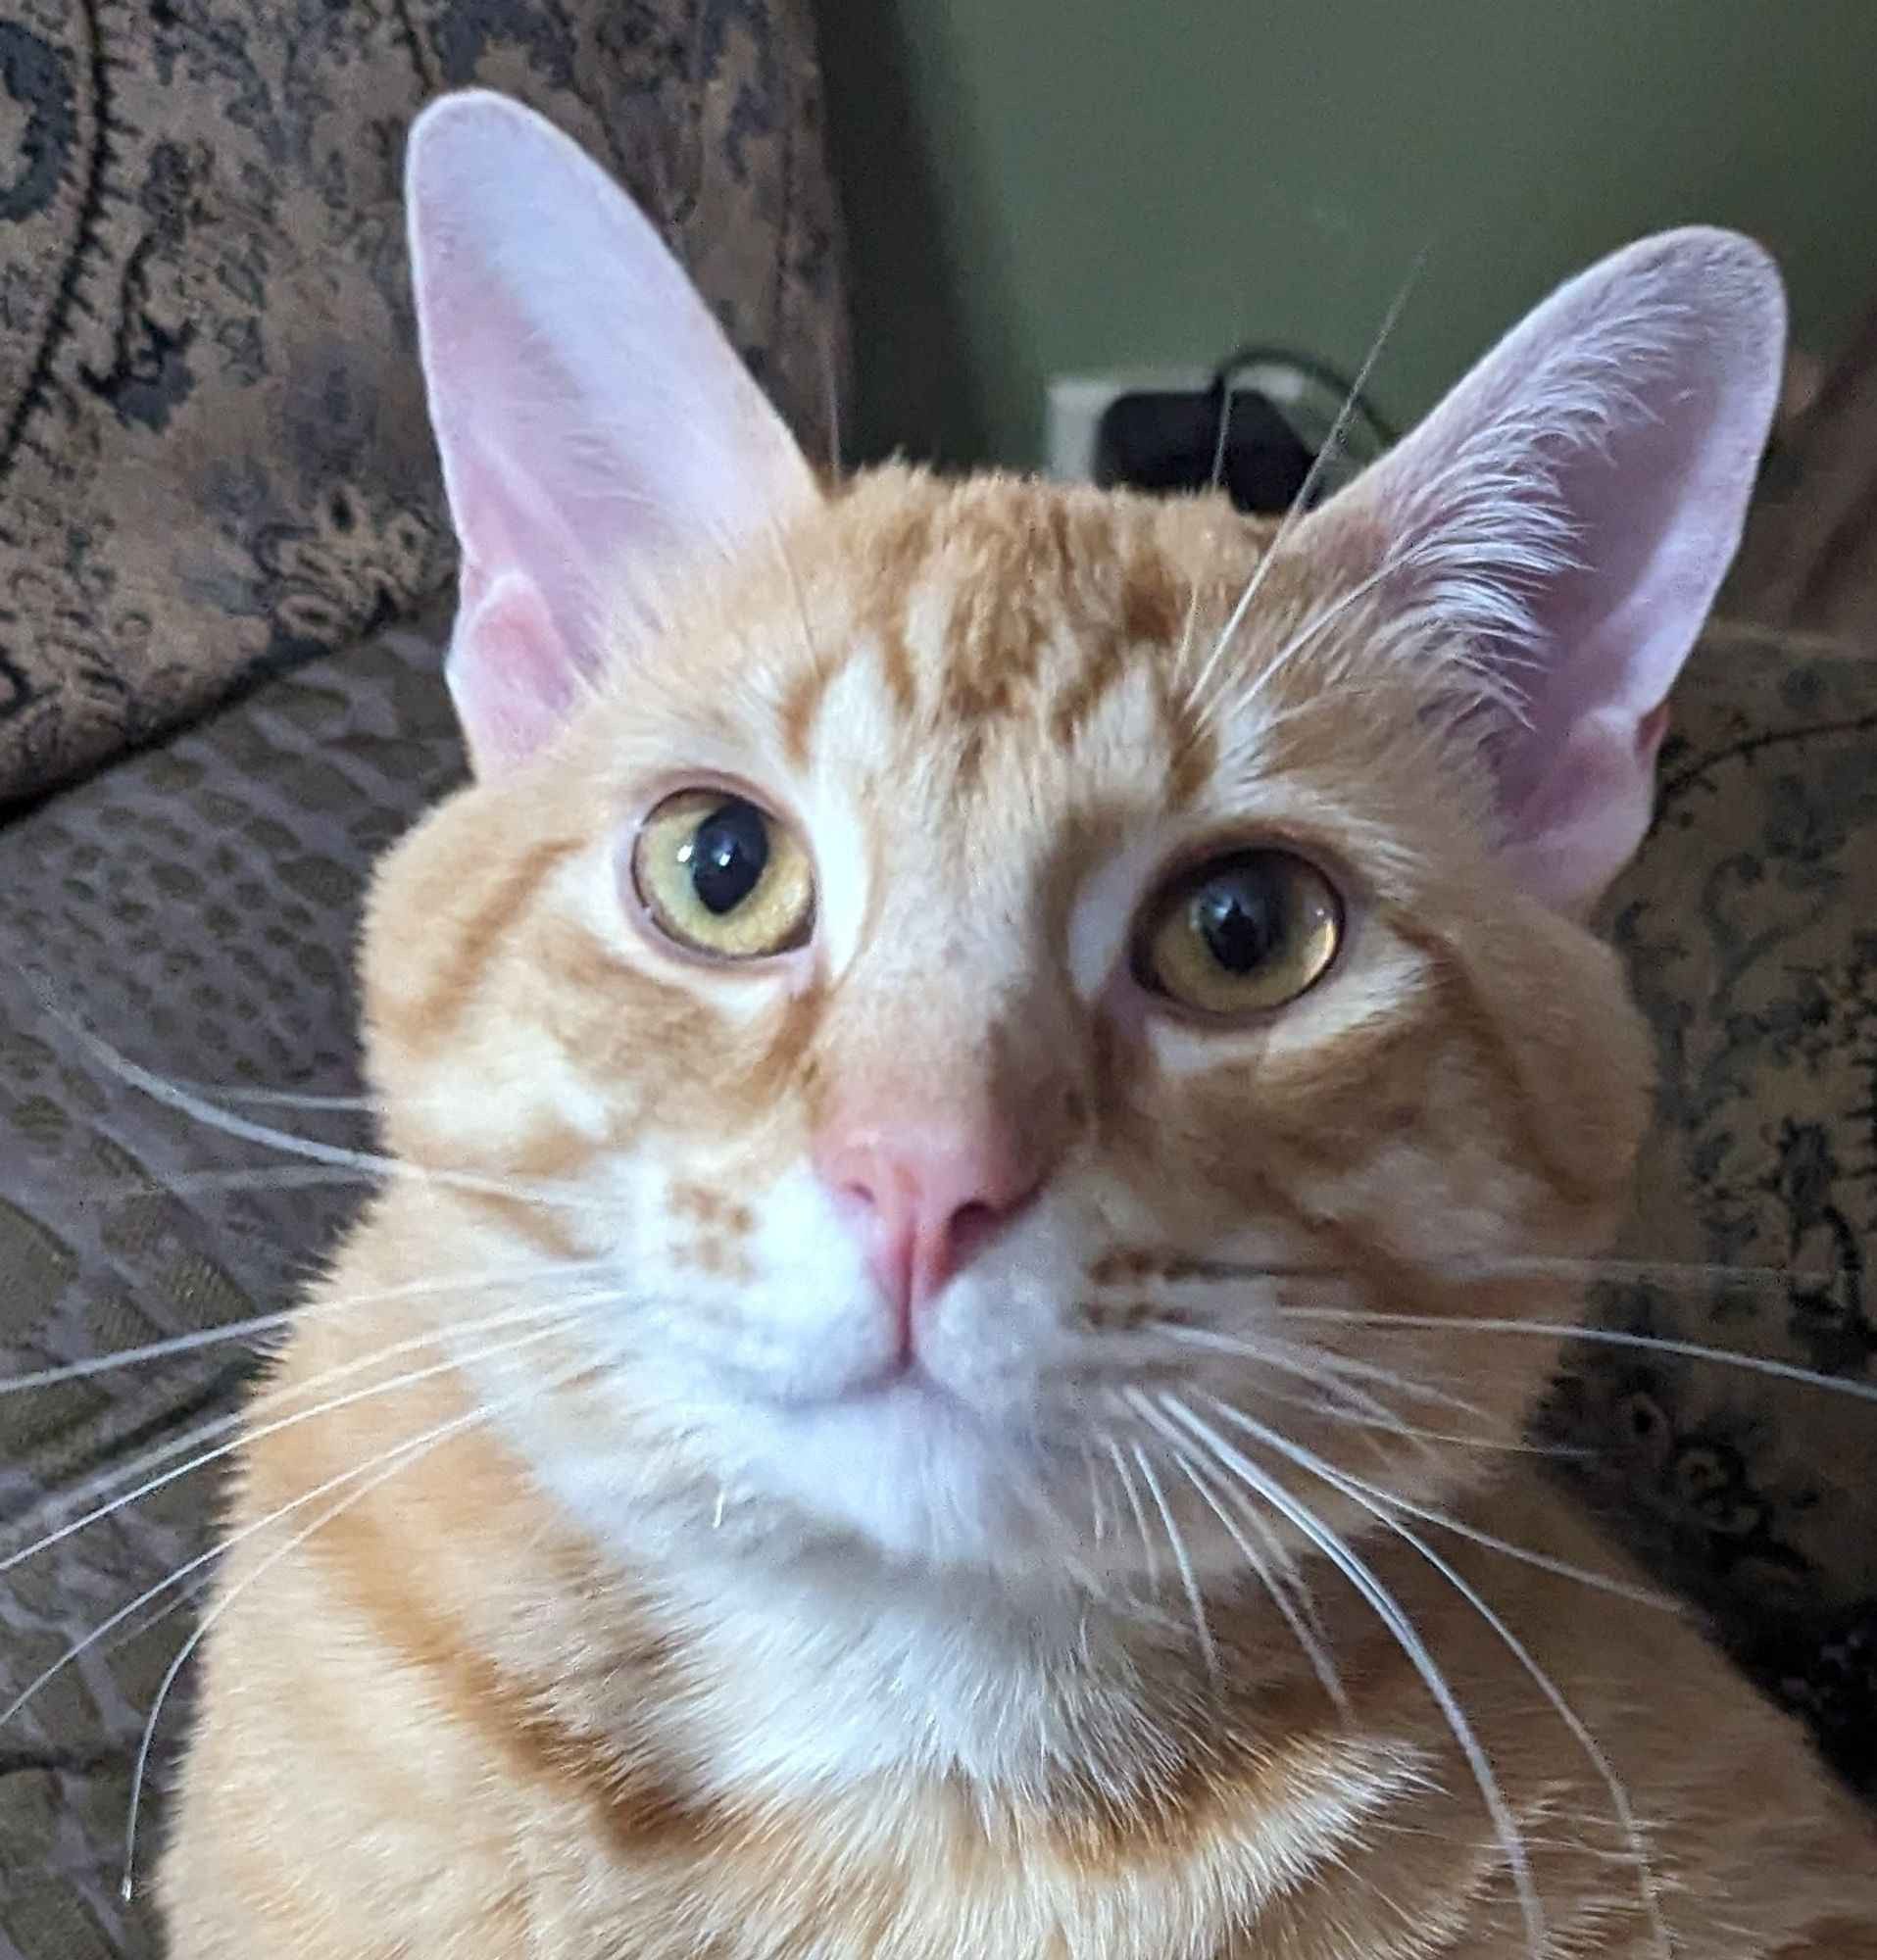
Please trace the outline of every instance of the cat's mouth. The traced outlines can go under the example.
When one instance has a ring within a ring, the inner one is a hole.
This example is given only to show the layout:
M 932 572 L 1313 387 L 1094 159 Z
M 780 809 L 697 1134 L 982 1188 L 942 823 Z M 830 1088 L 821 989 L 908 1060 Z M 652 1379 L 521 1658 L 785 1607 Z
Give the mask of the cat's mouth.
M 794 1407 L 805 1413 L 820 1408 L 877 1409 L 910 1414 L 924 1411 L 980 1426 L 981 1414 L 935 1373 L 921 1356 L 915 1355 L 896 1358 L 829 1396 L 795 1402 Z
M 988 1407 L 921 1355 L 878 1365 L 841 1385 L 764 1396 L 786 1438 L 792 1437 L 809 1455 L 832 1446 L 843 1461 L 843 1475 L 859 1473 L 864 1481 L 902 1459 L 959 1467 L 1005 1458 L 1016 1437 L 995 1408 Z

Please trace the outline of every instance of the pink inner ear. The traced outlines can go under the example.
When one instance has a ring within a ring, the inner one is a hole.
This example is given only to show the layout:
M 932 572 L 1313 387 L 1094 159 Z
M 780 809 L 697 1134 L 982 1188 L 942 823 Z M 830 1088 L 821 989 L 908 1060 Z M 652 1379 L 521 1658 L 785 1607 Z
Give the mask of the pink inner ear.
M 1653 767 L 1656 756 L 1671 724 L 1672 709 L 1668 701 L 1664 701 L 1645 716 L 1639 724 L 1637 734 L 1639 758 Z
M 1395 566 L 1388 598 L 1459 657 L 1480 699 L 1506 707 L 1472 722 L 1487 729 L 1508 860 L 1537 898 L 1579 910 L 1613 877 L 1647 829 L 1664 704 L 1735 551 L 1780 384 L 1785 311 L 1777 273 L 1759 247 L 1730 233 L 1694 228 L 1642 241 L 1565 285 L 1488 355 L 1418 429 L 1312 520 L 1316 535 L 1373 560 L 1376 536 Z
M 551 732 L 611 650 L 612 628 L 643 594 L 653 565 L 731 554 L 816 497 L 813 479 L 796 447 L 654 227 L 592 161 L 543 119 L 496 95 L 470 91 L 434 102 L 414 124 L 406 166 L 412 252 L 421 355 L 451 511 L 463 552 L 463 611 L 451 658 L 452 683 L 478 769 L 513 761 Z
M 1507 862 L 1524 887 L 1567 911 L 1584 909 L 1608 883 L 1603 867 L 1624 863 L 1647 832 L 1653 813 L 1655 759 L 1671 713 L 1665 702 L 1632 723 L 1621 713 L 1593 714 L 1577 723 L 1549 779 L 1531 790 L 1503 848 Z
M 573 707 L 578 691 L 578 669 L 539 590 L 521 574 L 511 572 L 498 579 L 477 602 L 463 602 L 445 669 L 450 691 L 470 747 L 471 764 L 478 773 L 488 773 L 521 760 L 553 735 Z

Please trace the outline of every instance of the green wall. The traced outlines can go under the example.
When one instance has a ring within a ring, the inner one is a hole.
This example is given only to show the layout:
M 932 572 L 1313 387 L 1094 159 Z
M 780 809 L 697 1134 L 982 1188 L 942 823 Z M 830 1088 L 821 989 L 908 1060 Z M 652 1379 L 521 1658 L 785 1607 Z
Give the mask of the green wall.
M 1877 292 L 1877 0 L 818 0 L 834 157 L 850 227 L 859 375 L 847 445 L 850 462 L 896 449 L 952 462 L 1038 460 L 1046 376 L 1070 368 L 1208 361 L 1245 338 L 1282 341 L 1353 368 L 1421 248 L 1426 267 L 1375 375 L 1383 410 L 1409 419 L 1522 308 L 1585 260 L 1646 229 L 1697 219 L 1735 224 L 1767 241 L 1788 270 L 1800 341 L 1828 354 Z

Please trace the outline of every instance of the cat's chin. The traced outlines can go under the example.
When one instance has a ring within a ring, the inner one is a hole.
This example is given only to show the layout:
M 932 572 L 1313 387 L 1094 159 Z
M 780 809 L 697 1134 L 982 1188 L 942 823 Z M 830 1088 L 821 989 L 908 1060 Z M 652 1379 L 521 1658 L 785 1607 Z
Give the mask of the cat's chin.
M 969 1404 L 920 1361 L 904 1364 L 895 1363 L 819 1401 L 802 1405 L 809 1411 L 845 1406 L 864 1411 L 872 1410 L 874 1419 L 885 1422 L 955 1422 L 982 1430 L 983 1420 Z
M 777 1498 L 844 1537 L 859 1539 L 891 1560 L 945 1566 L 997 1567 L 1015 1557 L 1034 1558 L 1048 1511 L 1041 1499 L 1040 1467 L 1033 1448 L 1008 1433 L 933 1375 L 916 1365 L 877 1376 L 824 1400 L 772 1404 L 753 1417 L 751 1468 Z

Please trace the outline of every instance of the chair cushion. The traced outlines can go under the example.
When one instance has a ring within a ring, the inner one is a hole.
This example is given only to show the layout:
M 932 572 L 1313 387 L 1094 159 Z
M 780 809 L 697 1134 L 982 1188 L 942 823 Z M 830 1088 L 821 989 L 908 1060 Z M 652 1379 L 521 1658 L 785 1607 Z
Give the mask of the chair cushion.
M 237 1115 L 347 1146 L 370 1142 L 360 1120 L 240 1102 L 243 1088 L 356 1097 L 352 951 L 369 865 L 417 814 L 461 776 L 463 760 L 439 676 L 441 630 L 390 632 L 278 681 L 163 749 L 133 758 L 0 833 L 0 1380 L 226 1326 L 287 1305 L 361 1196 L 359 1180 L 226 1135 L 143 1092 L 85 1041 L 85 1028 L 169 1081 L 198 1084 Z M 221 1460 L 0 1575 L 0 1709 L 74 1643 L 103 1625 L 107 1637 L 39 1690 L 0 1736 L 0 1960 L 155 1952 L 144 1902 L 117 1896 L 130 1764 L 161 1677 L 189 1624 L 186 1586 L 115 1622 L 114 1617 L 208 1549 Z M 142 1464 L 156 1478 L 193 1452 L 166 1449 L 193 1434 L 211 1451 L 264 1343 L 223 1341 L 23 1395 L 0 1396 L 0 1558 L 81 1512 L 99 1478 Z M 165 1768 L 186 1718 L 186 1690 L 167 1713 L 139 1839 L 146 1860 L 160 1834 Z M 184 1610 L 145 1626 L 180 1595 Z
M 1851 1779 L 1877 1795 L 1877 1335 L 1866 1269 L 1877 1234 L 1877 662 L 1777 633 L 1716 629 L 1678 688 L 1652 836 L 1607 905 L 1607 922 L 1655 1035 L 1658 1114 L 1642 1161 L 1635 1219 L 1623 1250 L 1644 1269 L 1595 1289 L 1596 1321 L 1619 1333 L 1698 1345 L 1852 1383 L 1850 1392 L 1803 1385 L 1727 1359 L 1612 1343 L 1582 1347 L 1560 1385 L 1553 1421 L 1567 1440 L 1594 1450 L 1583 1481 L 1644 1560 L 1705 1608 L 1722 1640 L 1771 1691 L 1810 1717 L 1829 1755 Z

